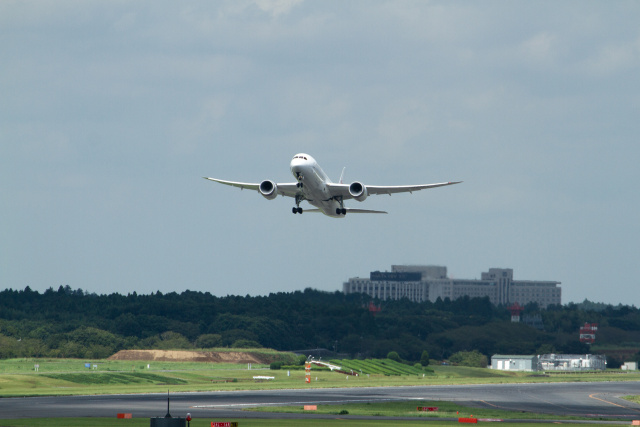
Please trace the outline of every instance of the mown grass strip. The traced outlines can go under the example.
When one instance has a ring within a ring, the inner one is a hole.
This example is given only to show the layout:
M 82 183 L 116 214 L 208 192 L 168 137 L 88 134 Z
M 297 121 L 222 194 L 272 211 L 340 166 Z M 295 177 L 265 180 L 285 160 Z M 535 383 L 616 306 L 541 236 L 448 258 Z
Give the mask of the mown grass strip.
M 462 417 L 484 419 L 525 420 L 590 420 L 594 418 L 582 417 L 572 417 L 516 411 L 507 411 L 494 408 L 473 408 L 462 406 L 453 402 L 439 401 L 409 400 L 411 401 L 397 401 L 362 403 L 355 403 L 332 405 L 318 405 L 314 413 L 336 415 L 378 416 L 393 417 L 412 417 L 424 419 L 436 419 L 441 418 L 456 419 Z M 248 411 L 301 414 L 306 413 L 301 405 L 294 406 L 270 406 L 244 409 Z M 417 411 L 417 407 L 426 407 L 438 407 L 437 412 Z
M 187 381 L 179 378 L 171 377 L 150 373 L 99 373 L 74 373 L 44 374 L 43 376 L 54 379 L 61 380 L 77 384 L 90 385 L 100 385 L 119 384 L 123 385 L 130 384 L 151 384 L 170 385 L 187 384 Z
M 361 360 L 344 359 L 340 360 L 332 360 L 331 362 L 343 367 L 343 369 L 350 369 L 363 374 L 397 375 L 416 375 L 429 374 L 433 373 L 430 369 L 418 368 L 389 359 L 369 359 Z

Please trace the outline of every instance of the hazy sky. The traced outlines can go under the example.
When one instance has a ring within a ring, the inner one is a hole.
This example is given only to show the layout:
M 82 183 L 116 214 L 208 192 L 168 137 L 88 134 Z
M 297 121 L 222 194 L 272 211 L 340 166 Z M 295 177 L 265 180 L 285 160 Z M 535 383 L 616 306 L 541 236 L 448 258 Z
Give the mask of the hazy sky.
M 640 305 L 640 192 L 640 1 L 343 1 L 249 0 L 184 2 L 162 1 L 1 1 L 0 7 L 0 288 L 44 290 L 62 285 L 98 293 L 210 291 L 214 295 L 256 295 L 313 288 L 334 292 L 350 277 L 368 277 L 370 270 L 390 270 L 392 264 L 444 264 L 453 278 L 477 278 L 490 267 L 513 268 L 515 280 L 561 280 L 564 302 L 585 300 Z M 347 179 L 379 186 L 463 180 L 463 184 L 410 194 L 370 197 L 363 204 L 353 201 L 347 206 L 390 211 L 388 215 L 351 215 L 339 220 L 315 214 L 292 215 L 292 199 L 266 200 L 258 194 L 205 181 L 202 176 L 250 182 L 293 180 L 288 168 L 293 154 L 310 153 L 335 181 L 345 165 Z

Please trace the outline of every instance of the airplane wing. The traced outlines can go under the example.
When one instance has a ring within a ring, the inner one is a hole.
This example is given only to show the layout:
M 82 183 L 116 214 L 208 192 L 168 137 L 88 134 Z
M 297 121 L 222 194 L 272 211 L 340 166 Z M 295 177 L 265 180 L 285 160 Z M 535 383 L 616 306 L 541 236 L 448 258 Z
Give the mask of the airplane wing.
M 249 183 L 229 181 L 217 179 L 209 177 L 202 177 L 205 179 L 216 182 L 226 185 L 237 187 L 241 189 L 248 189 L 252 190 L 259 191 L 260 183 Z M 277 193 L 283 196 L 294 197 L 298 190 L 296 181 L 292 183 L 277 183 Z
M 386 194 L 390 195 L 396 193 L 409 192 L 411 193 L 416 191 L 461 183 L 462 181 L 456 182 L 449 182 L 429 184 L 398 186 L 372 186 L 366 185 L 365 187 L 368 195 L 373 195 Z M 354 198 L 350 193 L 348 184 L 327 183 L 327 186 L 333 195 L 340 196 L 345 200 Z

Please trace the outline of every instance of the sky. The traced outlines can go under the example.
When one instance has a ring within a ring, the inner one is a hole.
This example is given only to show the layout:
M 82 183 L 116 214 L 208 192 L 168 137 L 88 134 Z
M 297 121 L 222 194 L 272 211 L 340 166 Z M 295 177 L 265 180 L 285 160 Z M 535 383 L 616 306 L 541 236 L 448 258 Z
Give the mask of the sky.
M 450 277 L 472 279 L 491 268 L 513 268 L 515 280 L 552 280 L 562 282 L 562 303 L 588 301 L 640 306 L 639 218 L 640 148 L 640 3 L 636 1 L 311 1 L 307 0 L 157 1 L 4 1 L 0 3 L 0 288 L 38 290 L 68 286 L 97 294 L 201 291 L 219 295 L 264 295 L 312 288 L 328 291 L 342 290 L 342 282 L 399 264 L 444 265 Z M 292 182 L 289 160 L 300 152 L 312 155 L 335 182 L 345 166 L 345 180 L 374 185 L 401 185 L 463 180 L 463 184 L 407 194 L 369 197 L 363 204 L 353 200 L 347 207 L 386 210 L 388 215 L 351 215 L 339 220 L 316 214 L 291 215 L 292 199 L 265 200 L 260 194 L 202 180 L 203 176 L 246 182 Z

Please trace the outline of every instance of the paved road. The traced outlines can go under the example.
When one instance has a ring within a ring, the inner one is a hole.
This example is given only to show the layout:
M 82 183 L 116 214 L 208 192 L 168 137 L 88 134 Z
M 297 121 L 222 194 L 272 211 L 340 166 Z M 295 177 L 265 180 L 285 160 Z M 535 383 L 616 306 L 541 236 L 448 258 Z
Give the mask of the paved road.
M 453 401 L 472 407 L 497 407 L 501 409 L 560 415 L 576 415 L 597 418 L 612 417 L 624 420 L 640 419 L 640 406 L 618 398 L 625 395 L 640 394 L 640 382 L 599 382 L 591 383 L 503 384 L 482 385 L 325 389 L 184 393 L 171 394 L 170 412 L 174 417 L 183 416 L 189 411 L 196 418 L 274 418 L 273 414 L 240 411 L 245 407 L 275 405 L 332 404 L 350 402 L 376 402 L 419 399 Z M 60 397 L 10 398 L 0 399 L 0 419 L 46 417 L 112 417 L 121 412 L 132 413 L 134 418 L 164 416 L 167 410 L 167 396 L 162 394 L 136 395 L 72 396 Z M 285 416 L 278 413 L 277 418 L 300 418 L 300 415 Z M 304 414 L 304 418 L 324 416 Z M 418 400 L 415 406 L 421 406 Z

